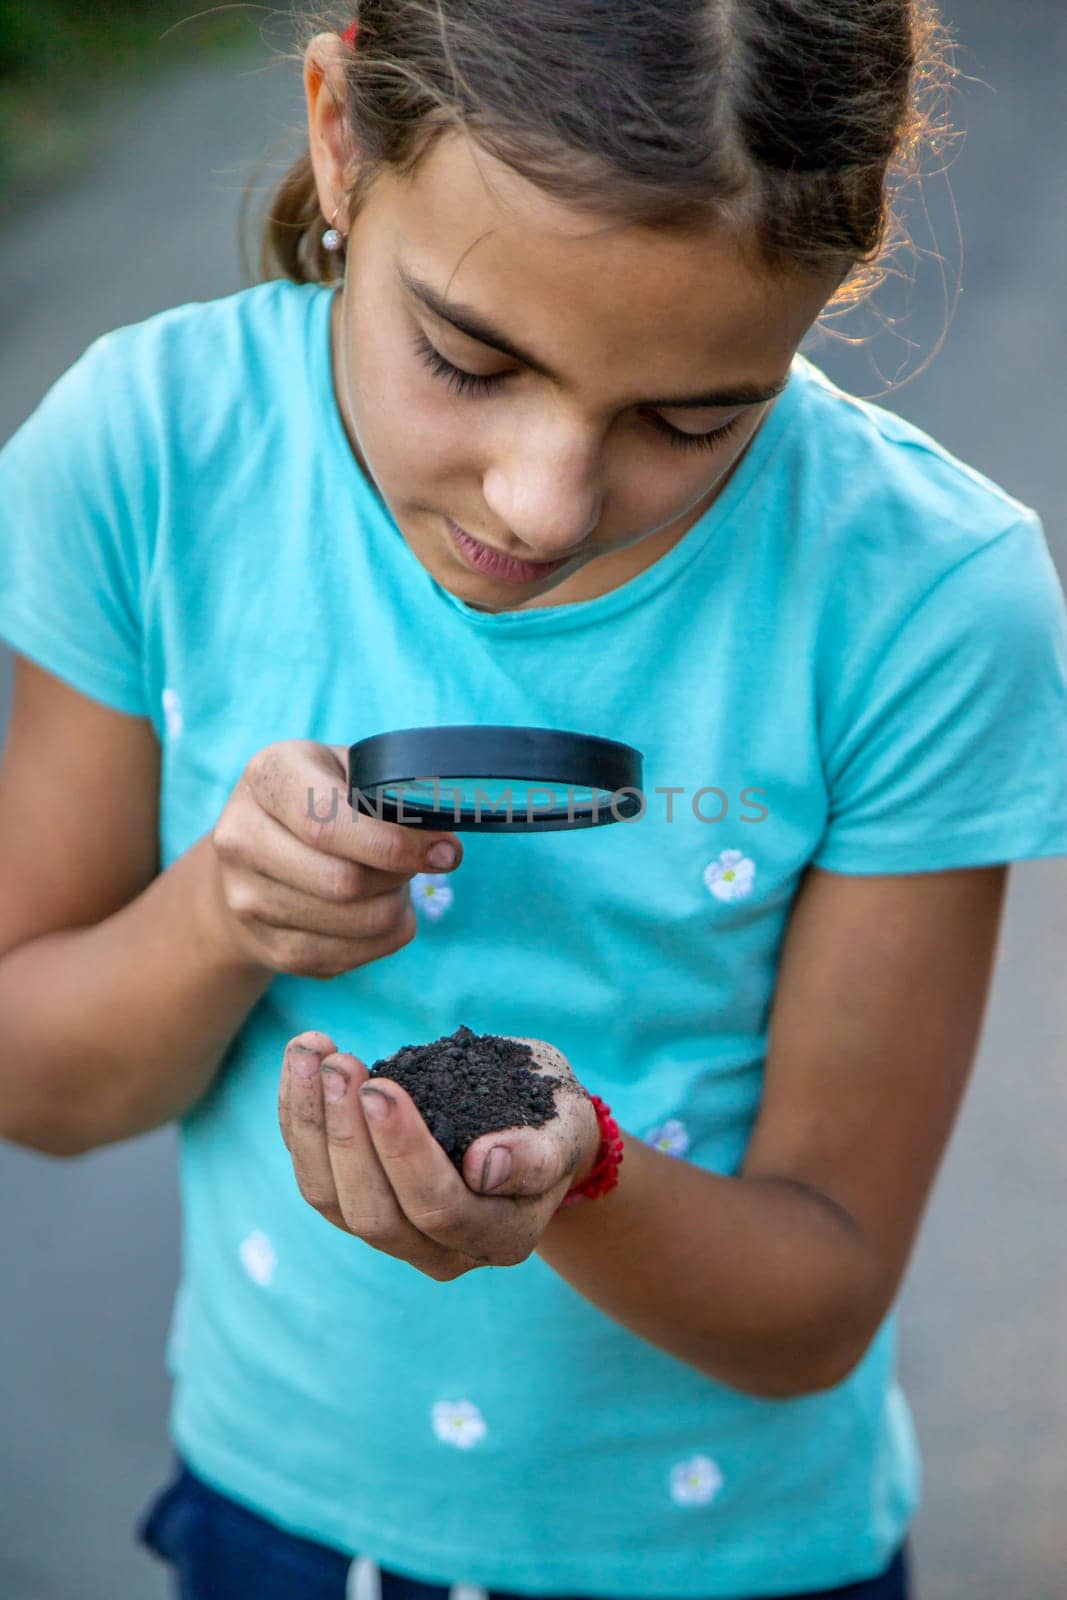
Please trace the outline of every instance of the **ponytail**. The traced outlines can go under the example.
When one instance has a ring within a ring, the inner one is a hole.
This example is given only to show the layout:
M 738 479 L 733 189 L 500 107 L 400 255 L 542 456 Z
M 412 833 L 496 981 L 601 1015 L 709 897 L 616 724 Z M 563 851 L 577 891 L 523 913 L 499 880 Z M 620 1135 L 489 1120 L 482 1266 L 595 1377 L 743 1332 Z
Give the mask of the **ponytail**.
M 266 219 L 260 247 L 259 269 L 262 278 L 267 279 L 281 275 L 299 283 L 326 282 L 333 278 L 336 270 L 333 255 L 321 248 L 321 234 L 328 225 L 321 212 L 310 154 L 305 151 L 292 165 L 276 188 Z

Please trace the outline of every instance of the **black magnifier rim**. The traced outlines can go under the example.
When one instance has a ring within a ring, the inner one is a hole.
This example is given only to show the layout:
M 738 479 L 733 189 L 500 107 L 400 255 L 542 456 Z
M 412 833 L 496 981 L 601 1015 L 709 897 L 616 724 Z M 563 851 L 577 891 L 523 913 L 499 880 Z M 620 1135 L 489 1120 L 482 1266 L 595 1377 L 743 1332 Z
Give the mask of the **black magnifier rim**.
M 642 752 L 620 741 L 565 730 L 503 725 L 438 725 L 389 731 L 360 740 L 348 746 L 348 800 L 351 808 L 402 825 L 449 831 L 524 832 L 583 828 L 626 820 L 643 812 Z M 451 778 L 517 779 L 605 791 L 596 813 L 570 815 L 566 803 L 537 813 L 532 817 L 498 815 L 487 808 L 478 818 L 472 808 L 436 810 L 419 806 L 417 819 L 411 815 L 413 801 L 396 803 L 380 793 L 380 806 L 367 798 L 379 790 L 435 778 L 445 781 Z

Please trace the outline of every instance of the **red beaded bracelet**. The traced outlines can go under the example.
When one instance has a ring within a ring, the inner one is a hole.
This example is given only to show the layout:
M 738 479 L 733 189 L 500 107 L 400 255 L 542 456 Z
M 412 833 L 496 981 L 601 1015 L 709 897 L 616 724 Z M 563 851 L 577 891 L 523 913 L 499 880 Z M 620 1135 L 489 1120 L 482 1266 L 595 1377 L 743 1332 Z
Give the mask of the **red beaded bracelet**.
M 600 1143 L 595 1163 L 588 1177 L 580 1184 L 570 1189 L 556 1209 L 556 1213 L 579 1200 L 596 1198 L 606 1193 L 618 1183 L 619 1168 L 622 1162 L 624 1149 L 618 1125 L 604 1100 L 594 1093 L 590 1097 L 596 1111 L 600 1137 Z

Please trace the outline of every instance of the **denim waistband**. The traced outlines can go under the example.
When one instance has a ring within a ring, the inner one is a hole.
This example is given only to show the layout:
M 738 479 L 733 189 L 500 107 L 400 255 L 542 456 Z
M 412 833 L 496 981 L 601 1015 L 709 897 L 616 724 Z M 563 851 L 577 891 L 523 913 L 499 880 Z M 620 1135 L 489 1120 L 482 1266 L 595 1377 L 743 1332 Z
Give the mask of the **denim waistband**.
M 347 1552 L 289 1532 L 209 1486 L 178 1457 L 174 1479 L 156 1495 L 135 1529 L 138 1541 L 174 1568 L 179 1600 L 590 1600 L 581 1596 L 533 1597 L 458 1581 L 448 1584 L 426 1583 L 382 1567 L 367 1554 Z M 779 1600 L 914 1600 L 910 1584 L 908 1542 L 903 1543 L 885 1573 L 841 1587 L 783 1595 Z

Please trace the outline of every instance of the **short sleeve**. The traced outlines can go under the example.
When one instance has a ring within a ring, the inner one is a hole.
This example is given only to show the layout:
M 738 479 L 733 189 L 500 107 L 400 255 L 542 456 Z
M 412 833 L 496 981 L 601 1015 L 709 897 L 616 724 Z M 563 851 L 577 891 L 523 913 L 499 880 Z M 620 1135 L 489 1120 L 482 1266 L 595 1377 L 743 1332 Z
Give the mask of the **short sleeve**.
M 140 597 L 143 591 L 144 490 L 141 449 L 125 343 L 112 332 L 96 340 L 53 385 L 0 452 L 0 639 L 84 693 L 126 713 L 146 715 Z
M 823 721 L 823 763 L 829 798 L 826 830 L 812 859 L 815 866 L 843 873 L 903 873 L 1005 863 L 1024 858 L 1067 855 L 1067 607 L 1039 517 L 1028 510 L 1022 518 L 953 565 L 910 607 L 868 671 L 841 670 L 838 697 Z

